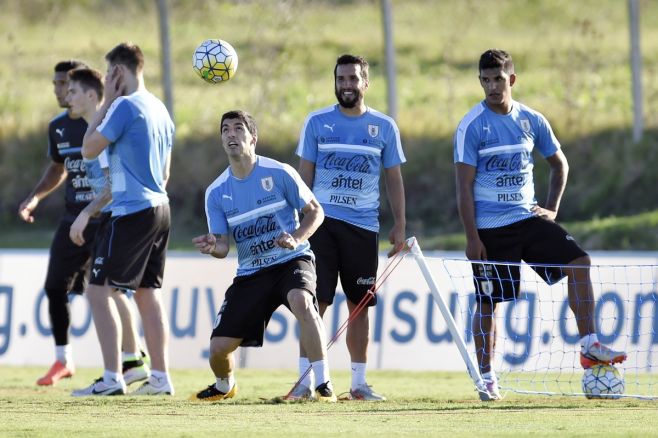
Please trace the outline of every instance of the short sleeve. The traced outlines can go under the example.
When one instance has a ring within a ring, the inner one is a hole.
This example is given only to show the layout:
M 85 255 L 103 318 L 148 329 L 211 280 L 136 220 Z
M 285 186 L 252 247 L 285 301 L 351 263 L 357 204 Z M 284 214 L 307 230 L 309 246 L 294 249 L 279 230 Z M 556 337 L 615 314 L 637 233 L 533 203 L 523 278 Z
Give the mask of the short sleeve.
M 453 140 L 454 144 L 454 162 L 467 164 L 476 167 L 478 158 L 479 142 L 475 129 L 472 123 L 466 123 L 462 122 L 458 127 Z
M 129 102 L 119 96 L 112 104 L 108 110 L 101 124 L 97 127 L 97 131 L 101 133 L 105 138 L 111 142 L 115 142 L 128 127 L 132 120 L 132 111 Z
M 221 198 L 219 195 L 219 190 L 216 188 L 209 188 L 206 193 L 206 213 L 209 232 L 213 234 L 220 235 L 228 234 L 229 230 L 227 218 L 221 204 Z
M 554 134 L 552 129 L 548 121 L 544 116 L 540 114 L 537 119 L 537 134 L 535 146 L 544 158 L 549 157 L 555 154 L 561 147 L 559 142 Z
M 399 130 L 395 122 L 392 121 L 388 126 L 385 141 L 385 146 L 383 152 L 382 163 L 384 168 L 390 168 L 406 162 L 406 159 L 402 147 Z
M 312 192 L 303 181 L 297 171 L 288 165 L 285 165 L 283 169 L 283 175 L 282 179 L 283 185 L 284 195 L 289 204 L 299 212 L 315 198 Z
M 316 138 L 314 134 L 313 123 L 313 116 L 308 116 L 301 131 L 299 142 L 296 152 L 298 156 L 308 161 L 315 163 L 317 160 L 318 147 Z

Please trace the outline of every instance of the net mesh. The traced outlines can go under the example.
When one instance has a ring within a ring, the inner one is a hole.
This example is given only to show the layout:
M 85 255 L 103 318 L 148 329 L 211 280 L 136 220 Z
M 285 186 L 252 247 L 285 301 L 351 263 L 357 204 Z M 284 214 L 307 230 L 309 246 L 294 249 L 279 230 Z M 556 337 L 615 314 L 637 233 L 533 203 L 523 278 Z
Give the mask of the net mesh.
M 492 365 L 496 372 L 501 390 L 507 391 L 553 395 L 584 395 L 581 384 L 583 370 L 580 364 L 580 340 L 575 317 L 569 306 L 567 277 L 549 287 L 528 264 L 506 264 L 519 267 L 521 272 L 519 292 L 515 300 L 499 304 L 496 315 L 497 335 Z M 658 295 L 656 288 L 658 265 L 594 265 L 589 268 L 594 298 L 594 317 L 599 341 L 607 346 L 628 353 L 627 361 L 615 365 L 625 380 L 625 397 L 658 398 L 658 381 L 654 364 L 658 358 Z M 475 358 L 473 316 L 476 306 L 472 269 L 470 261 L 459 259 L 435 258 L 432 264 L 440 284 L 441 293 L 453 316 L 471 353 Z M 568 269 L 588 269 L 570 265 Z

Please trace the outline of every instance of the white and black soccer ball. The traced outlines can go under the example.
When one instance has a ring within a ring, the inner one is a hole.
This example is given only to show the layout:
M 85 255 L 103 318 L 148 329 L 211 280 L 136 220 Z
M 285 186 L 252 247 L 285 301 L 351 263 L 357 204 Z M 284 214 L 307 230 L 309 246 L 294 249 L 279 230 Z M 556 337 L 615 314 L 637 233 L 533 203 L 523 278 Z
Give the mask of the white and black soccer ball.
M 195 50 L 193 56 L 193 69 L 199 76 L 207 82 L 214 84 L 219 84 L 227 81 L 233 77 L 237 70 L 238 64 L 238 57 L 237 53 L 231 44 L 221 39 L 209 39 L 202 42 Z
M 620 397 L 624 392 L 625 386 L 623 378 L 617 369 L 611 365 L 596 365 L 585 370 L 582 380 L 582 386 L 583 392 L 588 399 L 615 399 Z

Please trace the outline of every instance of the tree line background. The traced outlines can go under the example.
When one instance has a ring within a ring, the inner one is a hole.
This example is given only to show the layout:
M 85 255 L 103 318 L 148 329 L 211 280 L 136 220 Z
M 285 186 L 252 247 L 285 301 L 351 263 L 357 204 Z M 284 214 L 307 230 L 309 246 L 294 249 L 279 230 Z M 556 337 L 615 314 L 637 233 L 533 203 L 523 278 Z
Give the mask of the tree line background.
M 483 97 L 477 78 L 477 59 L 484 50 L 494 47 L 508 50 L 514 58 L 518 77 L 513 97 L 546 114 L 563 146 L 572 170 L 558 219 L 568 222 L 589 249 L 658 249 L 658 134 L 656 117 L 658 106 L 658 28 L 658 3 L 641 0 L 641 40 L 646 131 L 642 143 L 631 142 L 632 112 L 628 17 L 625 1 L 445 0 L 392 0 L 398 95 L 398 121 L 408 162 L 403 167 L 407 198 L 408 232 L 425 240 L 425 247 L 457 249 L 463 245 L 454 192 L 452 136 L 459 119 Z M 218 126 L 220 114 L 236 107 L 253 113 L 259 125 L 258 152 L 297 166 L 294 151 L 304 119 L 310 111 L 334 103 L 333 70 L 336 57 L 346 52 L 364 55 L 371 63 L 371 85 L 365 103 L 386 112 L 386 96 L 383 39 L 379 1 L 299 0 L 252 0 L 216 1 L 169 0 L 176 135 L 169 191 L 172 205 L 174 246 L 185 249 L 189 237 L 205 231 L 204 190 L 227 165 L 219 140 Z M 103 55 L 120 41 L 134 41 L 146 52 L 146 87 L 163 97 L 156 1 L 60 0 L 4 0 L 0 17 L 0 103 L 0 246 L 46 246 L 62 208 L 62 192 L 54 194 L 37 209 L 37 225 L 21 224 L 16 215 L 17 206 L 35 185 L 46 165 L 46 125 L 59 111 L 51 89 L 52 68 L 60 59 L 77 58 L 104 72 Z M 236 77 L 224 85 L 206 85 L 190 68 L 193 49 L 208 37 L 226 39 L 237 49 L 240 61 Z M 539 203 L 545 199 L 548 168 L 538 156 L 535 173 Z M 383 236 L 390 219 L 386 199 L 382 198 Z

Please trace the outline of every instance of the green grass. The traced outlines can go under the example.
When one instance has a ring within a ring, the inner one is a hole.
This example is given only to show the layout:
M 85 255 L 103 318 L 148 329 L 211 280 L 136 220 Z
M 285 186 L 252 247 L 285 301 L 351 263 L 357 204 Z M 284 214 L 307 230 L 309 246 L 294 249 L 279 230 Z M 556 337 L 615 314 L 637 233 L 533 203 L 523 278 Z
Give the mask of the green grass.
M 263 437 L 318 436 L 553 436 L 557 434 L 564 436 L 641 436 L 656 435 L 658 428 L 655 402 L 632 400 L 597 401 L 571 397 L 549 397 L 508 394 L 502 402 L 480 403 L 465 373 L 370 371 L 369 379 L 379 391 L 385 392 L 390 400 L 380 403 L 358 402 L 340 402 L 334 405 L 314 403 L 278 403 L 270 400 L 286 393 L 295 379 L 295 372 L 288 371 L 237 370 L 240 392 L 236 398 L 228 401 L 203 404 L 187 401 L 187 396 L 213 381 L 210 370 L 176 370 L 172 372 L 177 392 L 174 397 L 158 398 L 119 397 L 75 399 L 69 396 L 71 390 L 87 384 L 101 372 L 96 369 L 79 369 L 76 377 L 51 388 L 39 388 L 33 383 L 43 368 L 0 366 L 0 409 L 2 416 L 0 435 L 5 436 L 190 436 L 259 436 Z M 332 373 L 338 391 L 348 389 L 349 373 L 341 371 Z

